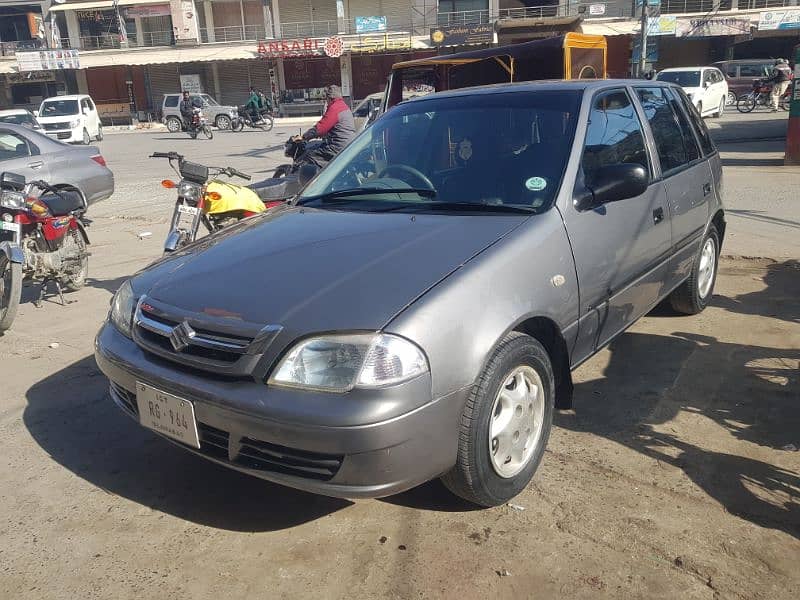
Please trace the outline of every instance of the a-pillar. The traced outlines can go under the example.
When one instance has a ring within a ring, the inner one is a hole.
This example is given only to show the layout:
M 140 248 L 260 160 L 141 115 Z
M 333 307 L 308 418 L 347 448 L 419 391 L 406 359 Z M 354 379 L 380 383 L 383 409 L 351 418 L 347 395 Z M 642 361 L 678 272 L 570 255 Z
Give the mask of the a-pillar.
M 207 39 L 208 44 L 216 42 L 213 9 L 212 4 L 210 0 L 206 0 L 203 4 L 204 10 Z
M 352 67 L 351 54 L 348 52 L 341 55 L 339 59 L 340 64 L 341 82 L 341 90 L 345 101 L 352 101 Z
M 76 11 L 72 10 L 65 10 L 65 17 L 67 29 L 67 34 L 71 48 L 76 49 L 81 49 L 80 32 L 80 27 Z

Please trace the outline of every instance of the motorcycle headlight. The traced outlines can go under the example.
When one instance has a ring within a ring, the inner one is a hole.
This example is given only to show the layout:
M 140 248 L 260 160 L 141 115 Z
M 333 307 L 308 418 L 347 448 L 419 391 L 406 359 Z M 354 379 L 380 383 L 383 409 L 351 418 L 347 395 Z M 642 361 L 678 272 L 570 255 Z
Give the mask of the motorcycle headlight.
M 73 129 L 79 126 L 81 123 L 80 119 L 72 119 L 74 120 L 70 121 L 70 128 Z
M 7 209 L 16 210 L 22 209 L 25 205 L 25 196 L 23 193 L 14 191 L 4 191 L 0 193 L 0 206 Z
M 178 191 L 178 195 L 182 197 L 192 201 L 196 201 L 199 199 L 201 191 L 201 186 L 187 181 L 181 181 L 179 185 Z
M 311 338 L 300 342 L 285 356 L 268 380 L 268 384 L 343 393 L 355 388 L 380 388 L 401 383 L 429 371 L 428 362 L 421 349 L 411 342 L 392 334 L 368 334 L 332 335 Z
M 135 296 L 130 282 L 126 281 L 118 290 L 113 299 L 110 314 L 110 320 L 119 331 L 128 338 L 132 337 L 132 323 L 137 300 Z

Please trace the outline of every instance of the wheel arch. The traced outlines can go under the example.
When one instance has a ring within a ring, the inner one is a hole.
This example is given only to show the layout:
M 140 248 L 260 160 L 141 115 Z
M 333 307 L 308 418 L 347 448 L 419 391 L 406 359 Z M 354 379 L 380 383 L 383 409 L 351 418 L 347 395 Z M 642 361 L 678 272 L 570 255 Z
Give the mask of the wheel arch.
M 711 224 L 715 226 L 719 236 L 719 245 L 721 250 L 721 248 L 724 240 L 726 227 L 726 222 L 724 216 L 724 209 L 719 209 L 714 215 L 711 220 Z
M 549 355 L 552 364 L 555 383 L 555 408 L 560 409 L 570 409 L 573 404 L 573 385 L 570 368 L 569 353 L 566 342 L 559 327 L 552 319 L 542 316 L 533 316 L 520 322 L 511 330 L 531 336 L 541 343 Z

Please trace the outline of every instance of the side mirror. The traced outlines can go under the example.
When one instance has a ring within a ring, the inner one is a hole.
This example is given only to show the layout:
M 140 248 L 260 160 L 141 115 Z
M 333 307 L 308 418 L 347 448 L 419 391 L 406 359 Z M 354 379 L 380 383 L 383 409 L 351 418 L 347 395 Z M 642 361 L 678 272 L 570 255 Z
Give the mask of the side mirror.
M 374 122 L 380 115 L 380 108 L 378 107 L 374 107 L 370 112 L 367 120 L 367 124 L 370 124 Z
M 647 189 L 649 182 L 649 176 L 647 171 L 642 165 L 635 163 L 625 163 L 603 166 L 594 173 L 591 183 L 587 185 L 589 192 L 576 200 L 578 210 L 589 210 L 608 203 L 632 198 L 643 194 Z
M 34 110 L 33 113 L 34 116 L 38 118 L 39 116 L 39 112 L 38 110 Z
M 84 107 L 82 111 L 83 114 L 87 116 L 90 114 L 90 110 L 88 107 Z
M 707 88 L 710 87 L 710 82 L 708 81 L 704 81 L 703 84 L 703 88 Z
M 315 164 L 306 163 L 301 166 L 298 173 L 298 180 L 301 187 L 305 187 L 305 185 L 311 181 L 317 174 L 319 172 L 319 168 Z

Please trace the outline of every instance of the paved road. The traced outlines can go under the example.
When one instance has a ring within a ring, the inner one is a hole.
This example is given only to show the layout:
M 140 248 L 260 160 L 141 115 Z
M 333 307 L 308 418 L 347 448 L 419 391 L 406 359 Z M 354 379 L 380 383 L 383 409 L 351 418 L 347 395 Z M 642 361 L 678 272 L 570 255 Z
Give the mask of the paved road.
M 711 307 L 698 318 L 679 317 L 658 309 L 576 372 L 576 410 L 560 413 L 542 466 L 533 484 L 514 502 L 526 510 L 505 507 L 478 512 L 456 501 L 435 483 L 386 500 L 349 502 L 304 494 L 225 470 L 172 446 L 134 424 L 112 405 L 92 357 L 92 339 L 120 282 L 159 256 L 173 197 L 157 183 L 171 174 L 165 162 L 145 158 L 150 151 L 176 149 L 191 157 L 264 176 L 281 161 L 280 144 L 295 129 L 279 126 L 274 134 L 219 134 L 210 142 L 152 133 L 109 135 L 100 147 L 117 175 L 118 194 L 93 208 L 91 278 L 64 308 L 52 300 L 35 310 L 28 289 L 14 330 L 0 339 L 0 540 L 0 598 L 40 599 L 109 598 L 489 598 L 795 598 L 800 596 L 800 453 L 783 449 L 799 445 L 800 265 L 797 261 L 727 260 Z M 733 245 L 755 255 L 773 252 L 771 243 L 797 244 L 796 228 L 742 219 L 731 222 Z M 776 165 L 765 177 L 756 167 L 736 165 L 728 168 L 727 196 L 738 180 L 768 187 L 786 172 Z M 764 210 L 764 195 L 753 197 L 751 209 Z M 781 205 L 765 213 L 774 220 Z

